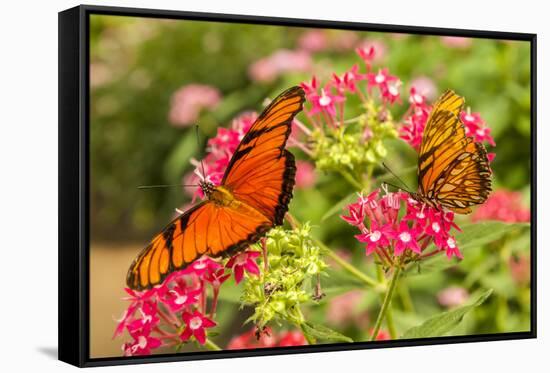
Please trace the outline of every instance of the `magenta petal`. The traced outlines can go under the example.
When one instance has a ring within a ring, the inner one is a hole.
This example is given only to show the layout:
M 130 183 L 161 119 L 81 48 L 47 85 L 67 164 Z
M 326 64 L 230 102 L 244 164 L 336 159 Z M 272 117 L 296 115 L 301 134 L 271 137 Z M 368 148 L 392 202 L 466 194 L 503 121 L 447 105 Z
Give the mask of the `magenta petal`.
M 162 343 L 160 339 L 152 337 L 151 336 L 148 340 L 147 345 L 149 348 L 154 349 L 160 347 Z
M 192 334 L 191 328 L 187 327 L 186 327 L 182 334 L 180 336 L 180 340 L 183 341 L 188 341 Z
M 204 344 L 206 340 L 206 334 L 204 328 L 201 327 L 201 328 L 195 330 L 193 334 L 197 340 L 200 344 L 204 345 Z
M 247 261 L 244 266 L 244 267 L 247 271 L 248 272 L 252 274 L 259 275 L 260 271 L 259 272 L 259 268 L 256 262 L 252 260 L 247 260 Z
M 239 284 L 243 278 L 244 272 L 243 266 L 242 266 L 238 265 L 240 266 L 235 266 L 234 270 L 235 278 L 236 283 Z

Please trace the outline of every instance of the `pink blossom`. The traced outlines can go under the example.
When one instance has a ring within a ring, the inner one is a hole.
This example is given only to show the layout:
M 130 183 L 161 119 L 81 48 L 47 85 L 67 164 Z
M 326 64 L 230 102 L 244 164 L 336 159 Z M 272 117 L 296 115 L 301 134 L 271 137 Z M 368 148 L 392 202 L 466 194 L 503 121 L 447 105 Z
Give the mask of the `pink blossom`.
M 280 347 L 305 345 L 308 343 L 302 333 L 296 330 L 292 330 L 280 333 L 275 333 L 270 327 L 266 327 L 262 332 L 259 332 L 254 328 L 240 335 L 233 337 L 226 348 L 230 350 L 245 349 L 253 349 L 271 347 Z
M 186 327 L 182 333 L 181 332 L 180 339 L 183 341 L 187 341 L 192 335 L 200 344 L 204 345 L 206 341 L 206 329 L 211 328 L 217 325 L 214 321 L 205 316 L 196 309 L 193 313 L 185 312 L 181 315 Z
M 281 49 L 269 56 L 256 61 L 250 66 L 248 71 L 251 79 L 258 82 L 271 82 L 273 81 L 282 74 L 288 72 L 305 72 L 310 70 L 312 65 L 312 61 L 309 53 L 304 50 L 293 51 L 291 50 Z
M 443 44 L 448 47 L 460 49 L 466 49 L 470 47 L 472 43 L 472 38 L 461 37 L 449 36 L 444 36 L 440 38 L 440 39 L 442 43 Z
M 336 33 L 331 41 L 332 48 L 338 51 L 347 51 L 353 49 L 356 44 L 358 40 L 358 36 L 356 32 L 340 30 L 338 33 Z
M 352 290 L 331 298 L 329 302 L 326 316 L 328 321 L 335 325 L 344 325 L 354 319 L 354 315 L 358 314 L 358 308 L 362 302 L 364 293 L 360 290 Z
M 452 229 L 460 230 L 454 222 L 454 214 L 449 211 L 443 211 L 441 207 L 435 208 L 427 205 L 411 197 L 407 192 L 387 192 L 381 197 L 377 196 L 380 191 L 376 190 L 367 197 L 360 195 L 356 202 L 351 203 L 346 207 L 349 212 L 349 216 L 341 216 L 342 219 L 360 230 L 360 234 L 355 236 L 358 241 L 366 244 L 366 255 L 370 255 L 374 252 L 384 258 L 391 263 L 397 257 L 405 254 L 422 257 L 430 243 L 434 243 L 436 248 L 430 255 L 445 251 L 448 256 L 462 257 L 455 239 L 451 234 Z M 405 213 L 400 212 L 405 208 Z
M 386 57 L 388 49 L 386 45 L 382 40 L 376 39 L 367 39 L 359 43 L 358 48 L 369 52 L 372 48 L 372 61 L 377 62 L 384 59 Z
M 454 286 L 446 288 L 441 291 L 437 294 L 437 299 L 440 305 L 449 308 L 457 307 L 462 305 L 469 299 L 469 295 L 466 289 L 460 287 Z
M 436 85 L 433 80 L 426 76 L 419 76 L 411 80 L 410 84 L 411 90 L 414 88 L 415 92 L 429 100 L 433 100 L 437 98 L 437 89 Z M 412 97 L 412 92 L 411 95 Z
M 307 161 L 298 160 L 296 163 L 296 188 L 302 189 L 306 189 L 312 187 L 316 181 L 316 177 L 314 165 Z
M 307 342 L 304 336 L 301 332 L 295 330 L 293 331 L 288 331 L 280 336 L 280 337 L 278 345 L 280 347 L 295 346 L 307 345 Z
M 202 288 L 192 289 L 186 286 L 179 286 L 179 284 L 168 290 L 167 290 L 162 299 L 164 303 L 170 308 L 172 312 L 178 312 L 190 305 L 198 303 L 198 298 L 202 292 Z
M 487 141 L 491 146 L 496 146 L 494 140 L 490 134 L 491 129 L 487 127 L 485 121 L 481 117 L 480 113 L 475 113 L 463 112 L 460 114 L 460 118 L 466 129 L 466 135 L 474 138 L 476 142 L 482 142 Z
M 302 49 L 311 52 L 319 52 L 325 50 L 329 47 L 329 42 L 325 30 L 317 29 L 313 29 L 305 32 L 299 37 L 298 42 L 298 46 Z
M 369 232 L 354 236 L 360 242 L 366 243 L 366 254 L 369 255 L 377 249 L 389 246 L 393 231 L 391 226 L 387 224 L 380 226 L 378 224 L 375 220 L 373 220 L 370 227 Z
M 344 96 L 339 93 L 333 94 L 329 85 L 324 88 L 321 88 L 320 94 L 314 93 L 309 96 L 309 99 L 312 104 L 312 108 L 309 113 L 309 115 L 312 115 L 324 112 L 328 114 L 331 117 L 336 117 L 336 104 L 345 101 Z
M 475 222 L 490 220 L 496 220 L 510 223 L 519 222 L 530 222 L 530 208 L 523 206 L 521 193 L 502 189 L 492 193 L 484 204 L 478 207 L 472 216 L 472 221 Z
M 375 57 L 375 50 L 373 46 L 370 46 L 366 47 L 362 46 L 356 48 L 356 52 L 361 58 L 364 62 L 367 67 L 367 70 L 370 71 L 372 63 Z
M 221 97 L 220 92 L 215 88 L 210 86 L 198 84 L 190 84 L 185 86 L 184 86 L 175 92 L 172 97 L 171 106 L 169 117 L 171 123 L 176 126 L 185 127 L 194 124 L 197 120 L 202 109 L 213 109 L 219 104 Z
M 375 339 L 375 340 L 380 341 L 386 340 L 390 340 L 391 338 L 390 334 L 387 331 L 380 329 Z M 374 331 L 372 328 L 369 332 L 372 336 L 372 334 Z
M 152 349 L 155 349 L 161 346 L 162 344 L 161 340 L 150 335 L 151 331 L 151 327 L 146 327 L 142 329 L 130 330 L 129 329 L 129 333 L 133 339 L 133 341 L 129 343 L 125 343 L 122 348 L 123 348 L 124 356 L 129 356 L 150 355 Z
M 357 93 L 357 83 L 362 80 L 366 79 L 366 75 L 358 72 L 358 65 L 353 65 L 351 69 L 345 72 L 341 77 L 333 73 L 333 81 L 336 88 L 342 93 L 348 91 L 351 93 Z
M 394 249 L 395 256 L 400 256 L 407 248 L 419 254 L 422 252 L 416 239 L 418 235 L 418 231 L 415 229 L 411 229 L 406 222 L 401 222 L 399 226 L 398 230 L 393 232 L 393 237 L 396 241 Z
M 245 271 L 251 274 L 259 275 L 259 269 L 255 259 L 262 254 L 256 251 L 250 251 L 248 250 L 241 253 L 235 255 L 226 263 L 226 268 L 231 268 L 234 272 L 236 284 L 240 283 L 244 275 Z
M 257 113 L 253 112 L 244 112 L 233 120 L 230 128 L 218 128 L 216 136 L 208 140 L 207 147 L 207 156 L 200 162 L 195 160 L 191 162 L 196 167 L 194 171 L 184 176 L 183 183 L 187 185 L 197 185 L 195 187 L 184 189 L 195 198 L 197 197 L 204 198 L 202 190 L 198 185 L 200 179 L 197 173 L 202 174 L 204 166 L 205 179 L 211 182 L 215 185 L 220 185 L 226 169 L 232 156 L 240 142 L 257 118 Z

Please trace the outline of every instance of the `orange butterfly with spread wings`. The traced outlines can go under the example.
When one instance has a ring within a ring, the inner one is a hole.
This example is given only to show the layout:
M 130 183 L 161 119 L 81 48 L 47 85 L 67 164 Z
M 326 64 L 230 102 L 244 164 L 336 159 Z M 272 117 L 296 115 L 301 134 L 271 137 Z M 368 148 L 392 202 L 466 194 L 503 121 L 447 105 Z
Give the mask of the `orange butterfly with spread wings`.
M 411 193 L 414 198 L 433 207 L 443 206 L 457 213 L 466 214 L 472 212 L 470 206 L 485 203 L 491 189 L 491 171 L 486 151 L 483 145 L 474 141 L 472 137 L 466 136 L 465 127 L 459 116 L 464 107 L 465 99 L 448 89 L 435 103 L 425 127 L 419 154 L 417 174 L 418 178 L 418 193 Z
M 217 186 L 207 181 L 200 181 L 200 187 L 207 198 L 180 215 L 154 237 L 150 243 L 133 262 L 127 274 L 127 284 L 130 288 L 138 290 L 147 289 L 162 282 L 167 275 L 188 265 L 204 254 L 213 257 L 231 253 L 243 249 L 256 241 L 274 226 L 282 224 L 290 202 L 295 181 L 296 167 L 294 157 L 285 147 L 291 128 L 292 120 L 302 109 L 305 98 L 304 91 L 299 87 L 292 87 L 281 94 L 270 103 L 255 121 L 236 149 L 224 174 L 221 185 Z

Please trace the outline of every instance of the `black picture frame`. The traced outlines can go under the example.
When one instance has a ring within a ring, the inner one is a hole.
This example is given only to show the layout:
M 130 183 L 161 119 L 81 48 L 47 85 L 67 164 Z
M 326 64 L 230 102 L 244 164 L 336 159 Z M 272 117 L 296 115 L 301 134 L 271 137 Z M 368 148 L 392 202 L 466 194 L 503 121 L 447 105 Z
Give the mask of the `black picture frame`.
M 192 360 L 335 351 L 440 344 L 536 338 L 537 333 L 536 214 L 536 131 L 537 113 L 536 58 L 537 34 L 442 28 L 283 18 L 161 10 L 83 5 L 59 12 L 59 130 L 59 335 L 59 360 L 81 367 Z M 89 17 L 93 14 L 178 19 L 271 25 L 376 31 L 427 35 L 456 36 L 529 41 L 531 49 L 531 264 L 531 327 L 529 332 L 506 333 L 369 342 L 339 343 L 310 346 L 266 348 L 250 350 L 216 351 L 132 357 L 89 358 L 89 220 L 89 109 Z

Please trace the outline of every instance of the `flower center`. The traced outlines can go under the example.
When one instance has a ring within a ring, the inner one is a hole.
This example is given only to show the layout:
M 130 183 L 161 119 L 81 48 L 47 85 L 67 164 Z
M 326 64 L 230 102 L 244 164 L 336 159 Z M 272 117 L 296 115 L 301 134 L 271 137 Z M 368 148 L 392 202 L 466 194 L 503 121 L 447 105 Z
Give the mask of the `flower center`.
M 409 232 L 402 232 L 399 236 L 399 237 L 403 242 L 407 243 L 411 241 L 411 236 Z
M 202 320 L 200 317 L 196 316 L 192 318 L 189 323 L 189 327 L 193 330 L 195 330 L 201 327 L 202 325 Z
M 417 218 L 422 219 L 426 218 L 425 217 L 425 214 L 423 212 L 419 212 L 416 214 Z
M 422 96 L 418 94 L 414 94 L 413 97 L 413 101 L 414 99 L 415 103 L 419 104 L 423 103 L 423 98 Z
M 188 299 L 187 295 L 180 295 L 175 299 L 174 303 L 178 305 L 180 305 L 184 304 L 187 300 Z
M 372 232 L 370 236 L 370 241 L 373 242 L 377 242 L 381 237 L 381 232 L 377 230 L 377 231 Z
M 138 339 L 138 344 L 139 348 L 144 349 L 147 345 L 147 338 L 145 336 L 141 335 Z
M 390 95 L 395 96 L 397 96 L 399 93 L 398 88 L 394 85 L 390 85 L 389 87 L 389 91 Z
M 451 249 L 457 248 L 456 247 L 456 242 L 454 238 L 450 237 L 447 241 L 447 246 Z
M 325 94 L 324 90 L 323 89 L 322 92 L 321 96 L 319 100 L 319 104 L 322 106 L 327 106 L 331 104 L 332 100 L 330 97 Z
M 468 115 L 465 115 L 464 119 L 466 120 L 464 121 L 472 122 L 476 119 L 470 114 L 466 114 Z
M 206 263 L 203 261 L 201 262 L 197 262 L 194 266 L 195 269 L 204 269 L 206 267 Z
M 235 260 L 235 265 L 244 265 L 246 263 L 247 259 L 247 255 L 245 254 L 241 254 L 237 256 Z
M 432 230 L 436 233 L 438 233 L 440 230 L 441 229 L 439 224 L 437 222 L 433 222 L 435 223 L 432 223 Z
M 379 73 L 375 76 L 375 82 L 378 84 L 380 84 L 384 82 L 385 80 L 385 76 L 383 74 Z

